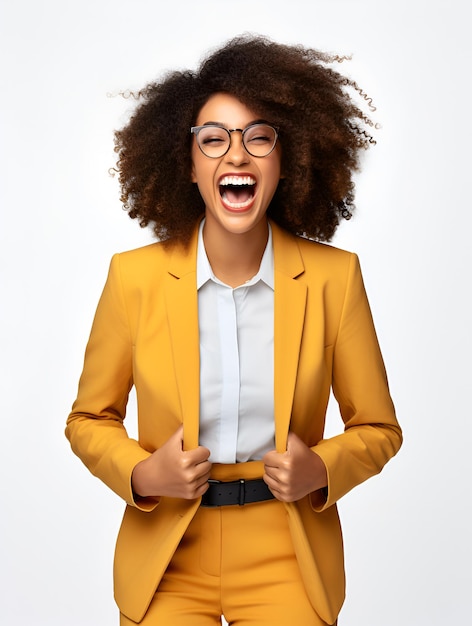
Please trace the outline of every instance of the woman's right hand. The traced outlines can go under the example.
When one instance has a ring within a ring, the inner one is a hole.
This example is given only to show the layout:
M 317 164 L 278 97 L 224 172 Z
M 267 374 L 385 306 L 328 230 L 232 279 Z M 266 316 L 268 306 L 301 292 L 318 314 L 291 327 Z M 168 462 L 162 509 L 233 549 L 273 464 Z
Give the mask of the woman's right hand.
M 195 499 L 204 494 L 208 488 L 208 481 L 212 464 L 209 460 L 210 452 L 207 448 L 200 446 L 188 451 L 183 451 L 183 425 L 170 437 L 166 443 L 155 451 L 151 456 L 137 464 L 132 473 L 132 487 L 135 494 L 141 497 L 157 497 L 164 496 L 188 499 Z

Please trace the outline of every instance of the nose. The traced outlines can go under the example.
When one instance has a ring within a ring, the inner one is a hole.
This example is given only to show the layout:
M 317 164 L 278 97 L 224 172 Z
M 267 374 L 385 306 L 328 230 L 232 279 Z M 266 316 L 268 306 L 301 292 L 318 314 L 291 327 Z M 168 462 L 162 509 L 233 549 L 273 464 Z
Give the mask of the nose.
M 231 131 L 231 140 L 230 147 L 228 151 L 225 156 L 227 162 L 236 165 L 240 165 L 249 161 L 249 155 L 244 147 L 242 139 L 242 134 L 239 129 L 235 129 Z

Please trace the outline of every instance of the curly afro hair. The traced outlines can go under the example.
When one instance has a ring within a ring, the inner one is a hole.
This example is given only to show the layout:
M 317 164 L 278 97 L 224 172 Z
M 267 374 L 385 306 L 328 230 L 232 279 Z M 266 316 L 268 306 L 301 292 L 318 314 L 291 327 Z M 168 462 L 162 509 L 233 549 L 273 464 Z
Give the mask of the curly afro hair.
M 359 153 L 375 142 L 369 130 L 375 125 L 354 101 L 349 92 L 354 90 L 373 111 L 371 99 L 352 81 L 330 67 L 346 58 L 326 54 L 315 49 L 279 44 L 261 36 L 246 35 L 233 39 L 204 59 L 197 71 L 171 72 L 159 82 L 151 83 L 134 95 L 140 102 L 126 126 L 115 133 L 115 150 L 118 154 L 117 168 L 122 191 L 121 199 L 131 218 L 137 218 L 142 227 L 152 224 L 155 235 L 162 240 L 176 239 L 186 244 L 205 208 L 195 183 L 191 182 L 191 127 L 203 105 L 214 93 L 225 92 L 236 97 L 249 108 L 278 128 L 282 151 L 282 167 L 284 174 L 268 209 L 268 216 L 292 234 L 322 241 L 330 241 L 342 217 L 349 219 L 354 208 L 354 191 L 353 174 L 359 167 Z

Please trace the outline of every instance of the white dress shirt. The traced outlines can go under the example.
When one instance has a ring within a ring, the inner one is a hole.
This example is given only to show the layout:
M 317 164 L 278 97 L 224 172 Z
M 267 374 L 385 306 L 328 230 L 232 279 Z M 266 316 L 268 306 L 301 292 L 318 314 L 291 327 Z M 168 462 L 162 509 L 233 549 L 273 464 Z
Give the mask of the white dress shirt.
M 204 246 L 202 221 L 199 233 L 197 256 L 197 278 L 200 344 L 200 444 L 211 450 L 210 461 L 216 463 L 230 463 L 260 460 L 266 452 L 274 448 L 274 277 L 272 236 L 270 228 L 268 240 L 258 273 L 250 280 L 234 289 L 221 281 L 213 274 Z

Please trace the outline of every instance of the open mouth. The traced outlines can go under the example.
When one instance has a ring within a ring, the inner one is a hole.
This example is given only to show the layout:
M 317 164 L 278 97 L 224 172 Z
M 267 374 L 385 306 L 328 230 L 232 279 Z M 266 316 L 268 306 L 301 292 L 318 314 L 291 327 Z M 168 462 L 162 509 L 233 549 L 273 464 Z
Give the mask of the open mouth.
M 256 187 L 256 180 L 250 176 L 224 176 L 219 182 L 219 190 L 223 203 L 231 209 L 243 209 L 249 207 L 254 198 Z

